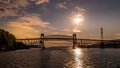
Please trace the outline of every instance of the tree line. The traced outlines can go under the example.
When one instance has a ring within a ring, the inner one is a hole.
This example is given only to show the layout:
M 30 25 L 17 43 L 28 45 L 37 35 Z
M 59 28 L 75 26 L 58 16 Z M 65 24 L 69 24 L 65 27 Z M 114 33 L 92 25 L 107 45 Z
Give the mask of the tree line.
M 16 42 L 16 37 L 12 34 L 7 31 L 6 31 L 2 29 L 0 29 L 0 50 L 12 50 L 19 49 L 28 48 L 28 46 L 27 46 L 21 42 Z

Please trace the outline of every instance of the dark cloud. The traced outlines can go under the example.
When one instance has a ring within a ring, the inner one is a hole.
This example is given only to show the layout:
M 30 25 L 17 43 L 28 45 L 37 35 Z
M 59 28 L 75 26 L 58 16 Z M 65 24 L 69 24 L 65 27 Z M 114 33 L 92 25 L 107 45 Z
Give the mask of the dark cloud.
M 5 9 L 1 7 L 0 10 L 0 12 L 5 12 Z
M 24 11 L 21 10 L 24 10 L 26 6 L 27 7 L 29 4 L 27 0 L 0 0 L 0 17 L 11 16 L 16 16 L 21 15 L 19 14 Z
M 30 4 L 32 2 L 36 4 L 34 5 L 36 5 L 48 2 L 48 0 L 0 0 L 0 17 L 13 16 L 19 16 L 26 13 L 25 12 L 25 11 Z

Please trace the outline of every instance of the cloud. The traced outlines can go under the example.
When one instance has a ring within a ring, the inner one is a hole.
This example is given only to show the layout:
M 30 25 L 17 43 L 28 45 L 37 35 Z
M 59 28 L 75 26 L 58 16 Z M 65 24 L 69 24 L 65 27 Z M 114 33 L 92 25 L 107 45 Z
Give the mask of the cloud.
M 17 30 L 17 28 L 20 29 L 27 31 L 31 31 L 38 32 L 38 31 L 31 27 L 24 24 L 25 23 L 15 22 L 10 22 L 6 25 L 12 27 L 12 28 L 16 28 Z M 20 30 L 18 30 L 18 31 L 19 31 Z
M 68 33 L 64 32 L 59 32 L 61 31 L 57 32 L 52 32 L 53 35 L 68 35 L 69 36 L 73 34 L 66 32 Z
M 84 19 L 84 17 L 86 10 L 82 8 L 78 7 L 76 7 L 73 9 L 73 13 L 72 11 L 71 15 L 73 18 L 78 17 Z
M 71 28 L 66 28 L 62 30 L 66 32 L 71 32 L 72 31 Z
M 11 33 L 16 34 L 14 35 L 18 38 L 34 37 L 38 37 L 39 33 L 42 31 L 41 28 L 47 28 L 51 26 L 47 26 L 50 24 L 47 22 L 45 22 L 42 20 L 41 19 L 38 15 L 33 15 L 35 14 L 31 15 L 33 14 L 29 15 L 28 15 L 20 17 L 16 20 L 14 21 L 9 22 L 5 25 L 8 26 L 5 28 L 8 28 Z
M 57 6 L 55 7 L 59 8 L 68 9 L 67 6 L 66 2 L 62 2 L 64 3 L 57 3 Z
M 120 34 L 116 34 L 114 35 L 120 36 Z
M 8 30 L 12 33 L 18 38 L 32 37 L 37 34 L 39 33 L 39 31 L 32 27 L 24 24 L 25 23 L 15 22 L 9 22 L 7 25 L 7 27 L 11 27 L 9 29 L 11 30 Z M 35 35 L 32 34 L 33 32 L 34 34 Z
M 77 32 L 75 33 L 82 32 L 78 29 L 73 29 L 73 32 Z
M 15 1 L 11 0 L 0 0 L 0 5 L 6 8 L 13 8 L 24 7 L 28 6 L 29 2 L 28 4 L 28 0 L 13 0 Z
M 120 34 L 115 34 L 115 38 L 118 39 L 120 39 Z
M 59 31 L 57 30 L 58 31 L 53 31 L 52 34 L 54 34 L 57 35 L 55 34 L 60 35 L 66 35 L 71 36 L 73 32 L 72 33 L 72 28 L 64 28 L 64 29 Z
M 57 28 L 50 26 L 47 27 L 50 29 L 55 30 Z
M 38 5 L 39 4 L 50 2 L 49 1 L 49 0 L 33 0 L 37 2 L 34 3 Z
M 48 0 L 0 0 L 0 17 L 14 16 L 19 16 L 24 15 L 26 11 L 25 11 L 28 7 L 29 6 L 32 4 L 29 2 L 34 2 L 36 5 L 46 3 L 50 1 Z
M 71 14 L 72 19 L 74 28 L 73 31 L 74 32 L 78 32 L 76 33 L 81 32 L 83 31 L 80 30 L 80 26 L 81 27 L 85 24 L 82 22 L 84 21 L 84 17 L 86 10 L 82 8 L 78 7 L 75 7 L 72 13 Z M 78 23 L 76 23 L 75 20 L 76 18 L 80 19 L 81 20 L 83 21 L 78 21 L 80 22 Z
M 11 16 L 17 16 L 17 11 L 12 11 L 10 8 L 9 10 L 5 8 L 1 8 L 0 6 L 0 17 Z
M 0 17 L 13 16 L 17 16 L 21 14 L 24 10 L 24 8 L 25 8 L 29 5 L 28 0 L 13 0 L 15 1 L 11 0 L 0 0 Z
M 46 26 L 50 23 L 42 21 L 40 17 L 37 15 L 27 15 L 29 16 L 25 16 L 18 18 L 20 22 L 21 21 L 23 23 L 25 24 L 23 25 L 33 26 L 46 27 L 48 27 Z

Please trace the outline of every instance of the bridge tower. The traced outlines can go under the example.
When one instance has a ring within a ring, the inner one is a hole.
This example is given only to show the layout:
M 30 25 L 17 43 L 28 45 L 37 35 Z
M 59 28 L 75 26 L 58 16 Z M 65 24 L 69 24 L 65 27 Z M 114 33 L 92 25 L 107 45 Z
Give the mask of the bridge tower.
M 101 47 L 104 48 L 104 44 L 103 35 L 103 28 L 101 26 Z
M 75 47 L 77 42 L 76 35 L 77 34 L 73 34 L 73 50 Z
M 43 49 L 45 49 L 44 42 L 44 35 L 45 34 L 41 33 L 41 37 L 40 42 L 42 46 Z

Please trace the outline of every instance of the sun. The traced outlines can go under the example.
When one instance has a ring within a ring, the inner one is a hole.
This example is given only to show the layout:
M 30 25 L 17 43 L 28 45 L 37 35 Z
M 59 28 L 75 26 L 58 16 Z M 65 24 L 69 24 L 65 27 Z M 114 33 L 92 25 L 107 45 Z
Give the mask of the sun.
M 78 24 L 79 23 L 82 21 L 83 21 L 83 19 L 78 17 L 77 16 L 74 20 L 74 22 Z

